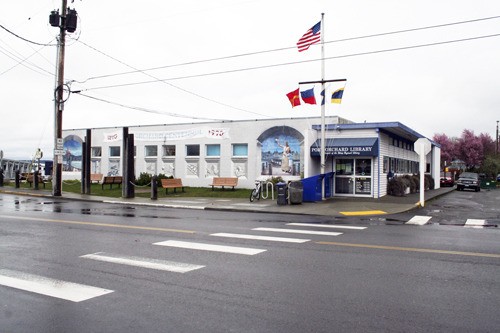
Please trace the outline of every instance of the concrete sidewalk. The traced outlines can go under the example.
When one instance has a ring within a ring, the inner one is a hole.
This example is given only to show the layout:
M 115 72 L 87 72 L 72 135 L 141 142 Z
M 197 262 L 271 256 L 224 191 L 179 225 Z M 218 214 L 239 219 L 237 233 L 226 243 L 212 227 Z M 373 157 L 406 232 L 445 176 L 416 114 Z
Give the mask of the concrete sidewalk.
M 379 199 L 367 198 L 336 197 L 316 202 L 305 202 L 293 205 L 278 205 L 277 200 L 263 199 L 251 202 L 247 199 L 217 198 L 191 198 L 171 197 L 154 200 L 147 198 L 114 198 L 63 192 L 61 198 L 73 200 L 78 200 L 109 203 L 187 209 L 231 211 L 259 212 L 287 214 L 319 215 L 336 217 L 341 216 L 373 216 L 399 213 L 408 211 L 418 207 L 419 193 L 411 194 L 403 197 L 385 196 Z M 0 187 L 0 193 L 54 198 L 50 191 L 42 190 L 18 189 L 11 187 Z M 455 190 L 454 187 L 425 191 L 425 202 Z

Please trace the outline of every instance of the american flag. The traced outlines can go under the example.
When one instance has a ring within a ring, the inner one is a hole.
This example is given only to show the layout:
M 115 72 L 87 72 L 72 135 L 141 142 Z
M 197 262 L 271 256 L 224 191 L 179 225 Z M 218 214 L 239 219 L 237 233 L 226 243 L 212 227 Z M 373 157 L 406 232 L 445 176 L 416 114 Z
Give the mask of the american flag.
M 319 42 L 320 41 L 321 27 L 321 21 L 320 21 L 311 28 L 301 37 L 297 43 L 298 51 L 301 52 L 306 50 L 312 45 Z

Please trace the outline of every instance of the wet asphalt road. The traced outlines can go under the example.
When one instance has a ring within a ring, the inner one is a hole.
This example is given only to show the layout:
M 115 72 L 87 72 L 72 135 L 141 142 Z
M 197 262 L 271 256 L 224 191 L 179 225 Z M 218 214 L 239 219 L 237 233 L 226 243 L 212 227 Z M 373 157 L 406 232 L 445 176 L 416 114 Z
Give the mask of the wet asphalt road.
M 57 285 L 70 282 L 112 291 L 80 302 L 75 302 L 0 284 L 0 326 L 4 331 L 21 332 L 138 332 L 323 332 L 396 331 L 415 332 L 438 331 L 469 332 L 494 332 L 500 325 L 500 318 L 494 314 L 500 303 L 500 233 L 497 227 L 471 229 L 462 227 L 464 218 L 498 219 L 498 192 L 455 192 L 412 212 L 384 218 L 343 218 L 167 209 L 0 195 L 0 279 L 26 277 L 49 278 Z M 90 255 L 108 258 L 131 258 L 137 261 L 182 263 L 186 268 L 196 264 L 197 269 L 181 273 L 95 260 Z M 255 254 L 240 254 L 158 245 L 165 242 L 218 245 L 263 251 Z M 402 223 L 414 214 L 432 215 L 436 222 L 423 226 L 410 226 Z M 228 238 L 226 234 L 299 239 L 307 242 L 288 242 L 265 239 Z M 337 235 L 302 233 L 298 232 L 341 233 Z

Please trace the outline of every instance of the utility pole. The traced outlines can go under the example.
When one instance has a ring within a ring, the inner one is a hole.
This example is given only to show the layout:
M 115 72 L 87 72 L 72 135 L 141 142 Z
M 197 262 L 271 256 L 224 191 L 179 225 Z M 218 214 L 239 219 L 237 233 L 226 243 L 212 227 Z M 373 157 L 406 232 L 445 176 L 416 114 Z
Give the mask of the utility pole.
M 76 10 L 67 8 L 67 0 L 62 0 L 61 11 L 60 15 L 58 11 L 52 11 L 49 17 L 49 24 L 60 29 L 57 47 L 57 70 L 56 74 L 57 78 L 56 87 L 54 91 L 54 110 L 55 114 L 54 133 L 54 150 L 53 173 L 53 183 L 52 192 L 53 196 L 62 196 L 62 157 L 64 153 L 63 149 L 62 126 L 62 115 L 64 108 L 64 75 L 65 53 L 65 47 L 66 31 L 73 32 L 76 30 L 77 18 Z
M 64 76 L 65 47 L 66 27 L 66 12 L 67 0 L 62 0 L 61 11 L 62 14 L 60 24 L 60 30 L 58 42 L 57 65 L 57 82 L 55 90 L 55 138 L 54 147 L 55 149 L 61 147 L 62 139 L 62 112 L 64 108 L 63 94 Z M 52 192 L 53 196 L 62 196 L 62 155 L 58 154 L 59 155 L 54 154 L 53 185 L 53 190 Z

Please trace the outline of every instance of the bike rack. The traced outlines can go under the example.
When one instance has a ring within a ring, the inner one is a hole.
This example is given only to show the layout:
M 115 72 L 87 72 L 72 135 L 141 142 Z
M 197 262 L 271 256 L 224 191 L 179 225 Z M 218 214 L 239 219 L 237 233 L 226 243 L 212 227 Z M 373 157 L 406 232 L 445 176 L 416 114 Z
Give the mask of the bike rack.
M 266 182 L 265 185 L 266 193 L 264 196 L 264 192 L 262 188 L 261 191 L 261 197 L 264 199 L 268 199 L 269 195 L 269 186 L 271 186 L 271 190 L 272 200 L 274 200 L 274 184 L 271 182 Z

